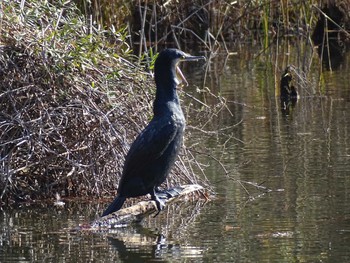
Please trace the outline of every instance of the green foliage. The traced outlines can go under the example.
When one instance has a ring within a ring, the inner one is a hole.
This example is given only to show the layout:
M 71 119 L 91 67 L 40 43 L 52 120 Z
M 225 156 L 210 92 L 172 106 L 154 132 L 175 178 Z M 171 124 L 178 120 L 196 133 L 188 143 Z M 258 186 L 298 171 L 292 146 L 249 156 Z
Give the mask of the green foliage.
M 148 52 L 144 52 L 139 59 L 140 62 L 143 67 L 149 70 L 153 70 L 154 69 L 154 65 L 157 57 L 158 57 L 158 53 L 154 53 L 153 48 L 149 48 L 151 49 L 148 49 Z

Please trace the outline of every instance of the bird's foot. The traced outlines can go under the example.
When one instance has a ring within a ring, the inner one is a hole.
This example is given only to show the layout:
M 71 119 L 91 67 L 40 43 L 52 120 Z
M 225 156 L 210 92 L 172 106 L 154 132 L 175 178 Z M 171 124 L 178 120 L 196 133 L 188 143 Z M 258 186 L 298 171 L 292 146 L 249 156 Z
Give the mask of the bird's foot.
M 169 199 L 175 197 L 179 195 L 183 189 L 183 187 L 178 186 L 176 187 L 175 187 L 168 189 L 162 191 L 162 194 L 163 192 L 166 196 L 168 200 Z
M 155 189 L 153 192 L 152 197 L 152 201 L 153 199 L 156 203 L 157 209 L 158 211 L 155 217 L 163 210 L 166 204 L 167 195 L 166 192 L 159 192 Z
M 153 199 L 156 203 L 157 209 L 158 211 L 154 217 L 156 217 L 164 208 L 168 199 L 178 196 L 182 189 L 181 187 L 177 187 L 173 188 L 164 190 L 160 190 L 157 188 L 154 189 L 152 195 L 152 201 Z
M 164 209 L 164 208 L 166 204 L 166 200 L 162 199 L 164 198 L 158 198 L 160 197 L 156 196 L 156 200 L 155 200 L 157 207 L 157 208 L 159 212 Z
M 172 197 L 172 195 L 166 190 L 161 190 L 157 189 L 156 192 L 157 197 L 160 199 L 168 199 Z
M 179 186 L 168 189 L 160 190 L 158 189 L 160 188 L 156 188 L 155 191 L 156 195 L 160 198 L 165 199 L 169 199 L 179 195 L 179 194 L 183 189 L 183 188 Z

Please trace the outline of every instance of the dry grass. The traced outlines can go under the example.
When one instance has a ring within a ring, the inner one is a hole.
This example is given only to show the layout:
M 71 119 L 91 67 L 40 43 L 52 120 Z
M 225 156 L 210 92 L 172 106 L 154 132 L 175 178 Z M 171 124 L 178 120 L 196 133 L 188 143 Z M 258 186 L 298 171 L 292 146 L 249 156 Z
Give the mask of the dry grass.
M 312 5 L 318 5 L 319 1 L 313 0 L 302 1 L 298 0 L 273 0 L 251 1 L 200 0 L 190 1 L 149 1 L 129 0 L 125 1 L 113 0 L 108 2 L 95 0 L 90 1 L 82 0 L 76 0 L 87 17 L 91 17 L 102 25 L 108 27 L 112 25 L 120 25 L 121 21 L 128 23 L 132 38 L 131 44 L 135 50 L 140 50 L 140 55 L 151 47 L 156 48 L 170 42 L 174 43 L 179 47 L 186 45 L 199 45 L 212 52 L 221 49 L 227 49 L 227 45 L 260 40 L 265 47 L 273 38 L 291 35 L 298 36 L 308 36 L 311 27 L 315 24 L 315 13 L 312 9 Z M 113 8 L 116 4 L 120 9 Z
M 129 47 L 126 43 L 124 31 L 119 32 L 102 30 L 86 22 L 72 2 L 57 1 L 53 4 L 40 1 L 21 1 L 5 0 L 0 3 L 0 173 L 0 202 L 11 203 L 15 201 L 53 198 L 56 192 L 64 196 L 102 196 L 115 190 L 129 144 L 140 130 L 144 127 L 151 117 L 154 85 L 150 76 L 132 63 Z M 198 178 L 191 171 L 191 165 L 199 165 L 184 154 L 175 168 L 169 184 L 200 182 L 206 186 L 206 181 Z

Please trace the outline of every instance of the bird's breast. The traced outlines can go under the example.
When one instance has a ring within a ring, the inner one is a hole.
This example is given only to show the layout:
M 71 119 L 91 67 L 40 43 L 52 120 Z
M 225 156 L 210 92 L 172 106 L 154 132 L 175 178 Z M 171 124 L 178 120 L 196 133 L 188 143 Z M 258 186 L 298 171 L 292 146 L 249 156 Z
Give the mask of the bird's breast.
M 171 120 L 176 124 L 180 126 L 185 126 L 186 122 L 185 123 L 185 118 L 181 108 L 179 104 L 170 103 L 168 106 L 169 112 L 171 116 Z
M 179 115 L 181 114 L 172 114 L 171 117 L 171 122 L 176 126 L 179 128 L 184 128 L 186 124 L 185 118 L 184 118 L 183 114 Z

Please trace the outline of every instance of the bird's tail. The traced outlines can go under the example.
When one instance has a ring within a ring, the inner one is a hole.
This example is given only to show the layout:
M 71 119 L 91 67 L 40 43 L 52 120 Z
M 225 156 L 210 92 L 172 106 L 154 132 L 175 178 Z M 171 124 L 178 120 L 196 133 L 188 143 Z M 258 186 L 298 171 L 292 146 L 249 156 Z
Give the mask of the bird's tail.
M 125 197 L 117 196 L 114 200 L 103 213 L 102 216 L 102 217 L 112 213 L 119 210 L 122 206 L 124 202 L 126 199 Z

